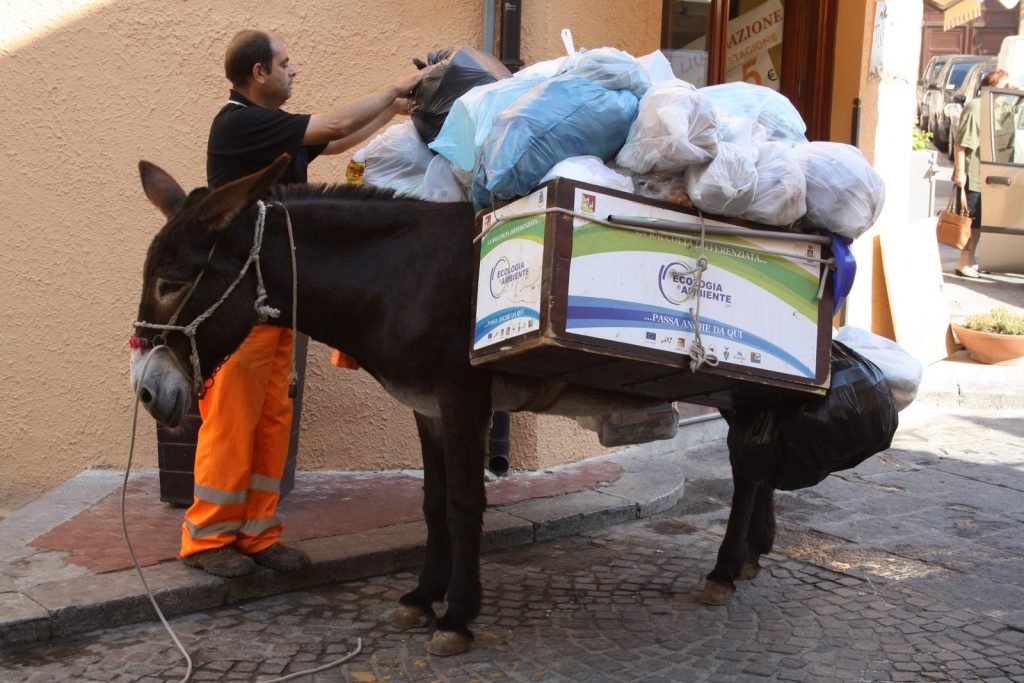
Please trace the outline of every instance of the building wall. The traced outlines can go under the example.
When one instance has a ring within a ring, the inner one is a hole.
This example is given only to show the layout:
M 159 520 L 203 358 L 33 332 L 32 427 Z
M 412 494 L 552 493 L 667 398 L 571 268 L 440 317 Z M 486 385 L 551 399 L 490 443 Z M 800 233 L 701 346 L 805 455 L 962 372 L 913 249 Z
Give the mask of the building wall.
M 149 240 L 164 221 L 142 194 L 136 166 L 141 158 L 159 164 L 187 188 L 204 184 L 205 142 L 210 119 L 226 98 L 228 85 L 222 74 L 223 49 L 232 35 L 241 28 L 261 28 L 281 35 L 299 72 L 289 110 L 312 112 L 360 95 L 409 71 L 409 60 L 439 46 L 482 43 L 483 4 L 466 0 L 436 0 L 432 2 L 307 0 L 251 5 L 224 0 L 38 0 L 0 4 L 0 177 L 0 311 L 0 385 L 4 408 L 0 415 L 4 475 L 0 491 L 41 491 L 89 467 L 124 467 L 127 452 L 133 399 L 128 386 L 128 339 L 135 316 L 142 263 Z M 418 444 L 410 411 L 392 401 L 365 373 L 333 369 L 327 348 L 313 343 L 310 352 L 299 459 L 300 468 L 367 469 L 419 466 Z M 573 0 L 555 3 L 525 1 L 523 8 L 522 57 L 529 62 L 562 55 L 560 28 L 572 28 L 578 47 L 615 46 L 638 55 L 657 49 L 662 5 L 654 1 Z M 572 423 L 526 416 L 516 420 L 512 455 L 540 467 L 598 452 L 596 441 L 577 432 Z M 156 466 L 154 421 L 141 415 L 135 466 Z M 326 158 L 311 166 L 311 181 L 341 181 L 347 158 Z

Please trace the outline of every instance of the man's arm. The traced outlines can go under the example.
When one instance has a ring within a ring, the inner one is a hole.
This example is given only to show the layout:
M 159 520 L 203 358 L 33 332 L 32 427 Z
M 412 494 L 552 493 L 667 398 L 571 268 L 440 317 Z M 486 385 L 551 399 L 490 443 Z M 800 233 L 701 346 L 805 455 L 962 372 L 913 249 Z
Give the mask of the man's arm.
M 398 110 L 390 111 L 397 106 L 395 102 L 408 96 L 430 69 L 428 67 L 353 102 L 338 106 L 328 113 L 311 115 L 302 142 L 303 146 L 329 143 L 359 134 L 365 128 L 384 117 L 377 127 L 389 120 Z M 372 133 L 377 128 L 371 128 L 365 135 Z M 343 150 L 338 149 L 329 153 L 336 153 Z M 358 143 L 352 142 L 344 148 Z
M 408 105 L 405 99 L 399 98 L 376 117 L 357 131 L 329 143 L 321 153 L 323 155 L 339 154 L 363 142 L 391 120 L 395 115 L 408 113 Z

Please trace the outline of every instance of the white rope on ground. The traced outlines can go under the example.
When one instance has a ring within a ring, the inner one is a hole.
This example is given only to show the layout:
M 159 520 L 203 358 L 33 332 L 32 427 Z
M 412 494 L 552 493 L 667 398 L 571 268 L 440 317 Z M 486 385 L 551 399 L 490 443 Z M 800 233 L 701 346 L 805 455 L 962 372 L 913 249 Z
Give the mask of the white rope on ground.
M 135 390 L 135 402 L 132 408 L 131 421 L 131 434 L 128 446 L 128 463 L 125 467 L 125 475 L 121 485 L 121 530 L 133 565 L 144 590 L 165 629 L 185 659 L 185 674 L 179 683 L 186 683 L 193 673 L 193 661 L 169 623 L 148 584 L 128 535 L 128 520 L 125 503 L 128 490 L 128 481 L 135 452 L 135 439 L 138 422 L 138 405 L 140 401 L 145 378 L 145 372 L 149 367 L 154 354 L 160 349 L 168 348 L 163 344 L 158 344 L 147 354 L 138 379 L 138 386 Z M 356 638 L 354 650 L 324 666 L 297 672 L 277 678 L 265 679 L 259 683 L 276 683 L 323 672 L 341 665 L 362 651 L 362 638 Z
M 193 670 L 193 662 L 188 652 L 179 639 L 162 612 L 147 582 L 131 542 L 127 527 L 126 512 L 126 492 L 132 464 L 137 431 L 138 408 L 146 372 L 155 352 L 161 349 L 167 349 L 166 345 L 160 344 L 151 349 L 143 365 L 139 378 L 135 401 L 133 406 L 128 457 L 122 485 L 120 503 L 120 517 L 123 536 L 134 566 L 148 598 L 161 622 L 176 646 L 186 660 L 186 673 L 179 683 L 186 683 L 190 680 Z M 260 681 L 260 683 L 277 683 L 320 672 L 336 667 L 358 655 L 362 650 L 362 639 L 358 637 L 355 650 L 338 659 L 316 668 L 297 672 L 280 677 Z
M 186 660 L 186 675 L 181 679 L 181 683 L 185 683 L 190 679 L 193 667 L 191 658 L 164 616 L 149 587 L 131 543 L 127 528 L 126 513 L 126 491 L 132 464 L 137 428 L 138 407 L 141 399 L 141 393 L 144 386 L 144 377 L 153 356 L 157 349 L 165 349 L 166 345 L 158 345 L 148 354 L 140 374 L 138 385 L 136 389 L 136 399 L 133 407 L 128 458 L 121 490 L 120 507 L 120 514 L 123 536 L 134 566 L 148 597 L 165 629 L 170 635 L 173 641 Z

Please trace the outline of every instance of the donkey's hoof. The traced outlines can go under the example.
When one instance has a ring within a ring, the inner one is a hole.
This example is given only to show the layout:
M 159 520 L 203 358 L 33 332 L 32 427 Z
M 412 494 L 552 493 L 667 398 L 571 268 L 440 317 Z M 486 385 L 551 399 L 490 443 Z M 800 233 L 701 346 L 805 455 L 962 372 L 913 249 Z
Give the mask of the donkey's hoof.
M 458 654 L 467 650 L 472 642 L 472 638 L 454 631 L 447 631 L 437 630 L 433 634 L 427 646 L 428 653 L 438 656 L 449 656 Z
M 731 599 L 735 593 L 735 588 L 717 582 L 712 580 L 706 580 L 704 588 L 702 592 L 697 598 L 700 603 L 711 606 L 719 606 L 727 604 Z
M 432 621 L 433 615 L 419 607 L 404 605 L 399 605 L 395 610 L 392 616 L 392 624 L 396 627 L 400 629 L 422 628 L 428 626 Z
M 751 563 L 745 563 L 741 569 L 738 578 L 741 580 L 752 580 L 757 577 L 761 569 L 760 565 L 755 562 Z

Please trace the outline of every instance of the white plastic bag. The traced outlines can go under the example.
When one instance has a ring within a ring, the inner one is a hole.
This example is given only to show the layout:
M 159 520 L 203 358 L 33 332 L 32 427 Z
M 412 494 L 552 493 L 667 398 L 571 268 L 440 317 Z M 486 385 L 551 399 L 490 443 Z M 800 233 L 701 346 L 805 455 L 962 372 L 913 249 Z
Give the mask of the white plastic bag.
M 729 114 L 720 109 L 716 111 L 718 117 L 721 140 L 745 146 L 759 146 L 768 141 L 767 131 L 763 125 L 752 119 Z
M 758 147 L 756 167 L 757 178 L 755 191 L 749 207 L 741 214 L 741 218 L 773 226 L 781 226 L 790 225 L 806 213 L 806 181 L 791 147 L 781 142 L 767 142 Z
M 464 202 L 469 200 L 469 188 L 454 171 L 451 162 L 441 155 L 435 155 L 425 171 L 423 182 L 422 199 L 427 201 L 447 203 L 454 202 Z
M 412 121 L 408 120 L 387 128 L 366 146 L 364 175 L 366 183 L 395 190 L 397 194 L 419 198 L 422 192 L 425 173 L 434 156 L 420 137 Z
M 923 365 L 894 341 L 863 329 L 851 326 L 843 326 L 833 335 L 834 339 L 842 343 L 865 357 L 877 366 L 889 383 L 898 411 L 902 410 L 915 400 L 923 375 Z
M 567 58 L 565 55 L 554 59 L 538 62 L 523 68 L 513 74 L 513 78 L 543 78 L 552 77 L 558 74 L 562 68 Z
M 637 58 L 637 60 L 647 72 L 652 84 L 675 79 L 676 77 L 668 60 L 660 50 L 655 51 Z
M 718 121 L 710 101 L 689 84 L 676 78 L 653 85 L 641 100 L 638 114 L 622 147 L 616 157 L 616 163 L 637 173 L 680 170 L 688 166 L 707 163 L 717 155 L 719 142 Z
M 781 141 L 793 145 L 806 143 L 806 125 L 796 108 L 786 97 L 769 88 L 745 82 L 732 82 L 703 88 L 699 90 L 709 98 L 717 109 L 723 110 L 730 115 L 755 120 L 766 128 L 768 140 Z
M 756 150 L 725 142 L 719 144 L 719 154 L 709 163 L 702 166 L 694 166 L 686 169 L 686 186 L 689 199 L 695 206 L 703 211 L 724 216 L 739 216 L 748 210 L 754 197 L 757 181 Z
M 634 188 L 632 179 L 615 171 L 607 166 L 599 157 L 592 155 L 584 155 L 569 158 L 557 163 L 540 181 L 542 183 L 557 177 L 567 178 L 632 193 Z
M 881 212 L 885 198 L 885 187 L 882 178 L 870 165 L 859 149 L 848 144 L 827 142 L 811 142 L 794 148 L 794 154 L 805 175 L 807 192 L 807 220 L 811 225 L 825 229 L 852 240 L 857 238 L 872 226 Z

